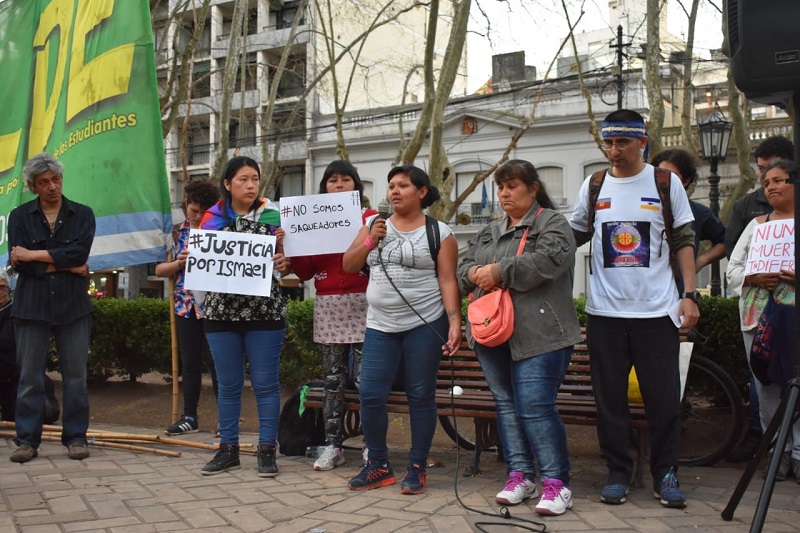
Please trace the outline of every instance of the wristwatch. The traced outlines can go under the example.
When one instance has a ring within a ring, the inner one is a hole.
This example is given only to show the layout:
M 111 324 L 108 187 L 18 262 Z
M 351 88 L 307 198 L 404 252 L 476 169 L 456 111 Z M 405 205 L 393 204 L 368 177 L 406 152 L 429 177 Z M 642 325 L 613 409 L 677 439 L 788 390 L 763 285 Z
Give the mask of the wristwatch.
M 701 294 L 699 291 L 695 290 L 696 291 L 689 292 L 685 292 L 681 294 L 681 298 L 683 299 L 687 298 L 693 300 L 695 303 L 699 303 L 701 298 Z

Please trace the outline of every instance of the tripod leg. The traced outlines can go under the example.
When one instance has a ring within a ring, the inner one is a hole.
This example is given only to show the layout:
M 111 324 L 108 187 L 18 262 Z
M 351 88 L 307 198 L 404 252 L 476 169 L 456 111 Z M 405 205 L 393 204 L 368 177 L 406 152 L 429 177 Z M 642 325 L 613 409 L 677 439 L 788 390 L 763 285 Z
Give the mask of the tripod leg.
M 788 437 L 791 430 L 795 411 L 797 409 L 800 396 L 800 383 L 796 377 L 790 384 L 788 393 L 780 404 L 783 408 L 780 428 L 763 487 L 759 499 L 751 528 L 751 533 L 761 532 L 774 488 L 775 478 Z M 779 409 L 774 418 L 778 416 Z
M 732 520 L 735 510 L 740 502 L 762 458 L 765 457 L 772 445 L 773 438 L 777 432 L 780 424 L 781 416 L 785 407 L 785 399 L 780 404 L 764 433 L 753 457 L 748 464 L 731 496 L 728 504 L 722 512 L 721 517 L 726 521 Z

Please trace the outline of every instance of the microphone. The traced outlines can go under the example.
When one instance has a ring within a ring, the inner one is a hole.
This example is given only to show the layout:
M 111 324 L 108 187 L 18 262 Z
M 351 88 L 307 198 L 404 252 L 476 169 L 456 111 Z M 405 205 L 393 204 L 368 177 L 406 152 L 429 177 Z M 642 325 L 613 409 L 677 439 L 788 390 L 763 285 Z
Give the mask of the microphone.
M 377 218 L 383 219 L 387 219 L 389 215 L 389 204 L 385 198 L 382 198 L 378 205 L 378 213 Z M 384 237 L 379 240 L 378 246 L 379 250 L 382 250 L 384 245 Z

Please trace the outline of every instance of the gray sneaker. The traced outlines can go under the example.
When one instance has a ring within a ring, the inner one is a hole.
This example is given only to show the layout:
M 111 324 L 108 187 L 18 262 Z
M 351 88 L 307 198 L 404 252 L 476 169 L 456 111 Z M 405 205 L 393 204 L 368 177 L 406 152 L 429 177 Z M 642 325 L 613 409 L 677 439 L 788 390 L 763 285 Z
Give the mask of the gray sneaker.
M 30 461 L 34 458 L 38 456 L 38 452 L 36 448 L 34 448 L 28 444 L 22 444 L 14 451 L 10 457 L 11 462 L 21 463 L 25 463 Z
M 323 450 L 318 458 L 314 463 L 314 470 L 319 471 L 324 471 L 331 470 L 335 467 L 345 465 L 346 462 L 344 454 L 341 448 L 335 448 L 331 445 L 330 445 L 323 448 Z
M 81 460 L 86 458 L 89 456 L 89 452 L 87 444 L 78 442 L 79 443 L 73 443 L 68 446 L 68 455 L 70 459 L 77 460 Z

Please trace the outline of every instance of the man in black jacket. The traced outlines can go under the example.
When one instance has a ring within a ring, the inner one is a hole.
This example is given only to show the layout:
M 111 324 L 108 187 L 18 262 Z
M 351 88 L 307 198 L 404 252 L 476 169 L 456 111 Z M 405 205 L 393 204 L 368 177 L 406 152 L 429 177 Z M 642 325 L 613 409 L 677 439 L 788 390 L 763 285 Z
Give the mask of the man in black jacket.
M 768 202 L 764 190 L 765 169 L 774 159 L 782 159 L 793 160 L 794 156 L 793 142 L 782 136 L 773 136 L 762 141 L 754 151 L 761 187 L 746 195 L 736 201 L 725 234 L 725 245 L 727 257 L 729 258 L 741 234 L 752 219 L 772 212 L 773 208 Z M 731 450 L 727 460 L 734 462 L 741 462 L 748 461 L 753 456 L 762 436 L 759 412 L 759 404 L 753 377 L 751 372 L 748 414 L 748 429 L 742 441 Z
M 25 463 L 36 457 L 41 439 L 45 405 L 45 375 L 50 335 L 54 334 L 63 384 L 62 444 L 67 447 L 70 459 L 83 459 L 89 456 L 86 437 L 89 420 L 87 381 L 88 348 L 91 330 L 91 305 L 87 291 L 88 259 L 95 232 L 95 217 L 90 207 L 68 200 L 62 193 L 63 165 L 49 154 L 43 153 L 31 158 L 24 166 L 23 173 L 28 188 L 38 197 L 13 209 L 8 218 L 8 240 L 11 264 L 19 274 L 11 314 L 13 318 L 20 378 L 16 407 L 17 448 L 11 455 L 11 462 Z

